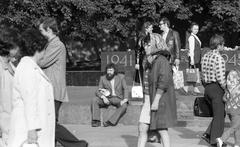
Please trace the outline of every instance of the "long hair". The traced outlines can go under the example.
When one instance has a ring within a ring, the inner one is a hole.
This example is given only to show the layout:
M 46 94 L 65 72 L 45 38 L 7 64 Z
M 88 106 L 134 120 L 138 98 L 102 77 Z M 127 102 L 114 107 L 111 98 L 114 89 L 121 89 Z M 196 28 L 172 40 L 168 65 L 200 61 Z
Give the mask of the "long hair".
M 150 34 L 149 32 L 141 41 L 141 46 L 143 47 L 148 44 L 149 44 L 151 39 Z
M 0 55 L 3 56 L 8 56 L 11 49 L 17 48 L 21 46 L 21 38 L 17 29 L 15 28 L 10 28 L 5 25 L 0 24 L 1 25 L 0 28 Z
M 105 70 L 105 74 L 107 74 L 107 70 L 112 68 L 113 70 L 114 68 L 114 75 L 117 75 L 118 73 L 118 71 L 116 65 L 114 63 L 110 63 L 106 65 Z
M 32 28 L 30 28 L 26 30 L 22 33 L 22 37 L 24 42 L 24 48 L 25 46 L 24 51 L 25 55 L 29 56 L 33 56 L 37 51 L 40 52 L 44 50 L 45 48 L 46 42 L 47 44 L 47 39 L 42 35 L 38 29 Z

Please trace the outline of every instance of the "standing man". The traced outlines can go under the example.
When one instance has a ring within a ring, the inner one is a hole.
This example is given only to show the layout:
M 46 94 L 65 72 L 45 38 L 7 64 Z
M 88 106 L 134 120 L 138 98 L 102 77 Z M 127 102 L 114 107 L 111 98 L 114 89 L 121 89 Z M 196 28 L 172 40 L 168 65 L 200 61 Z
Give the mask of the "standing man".
M 211 50 L 206 53 L 201 60 L 202 76 L 202 81 L 205 88 L 204 96 L 209 102 L 212 107 L 213 113 L 213 117 L 212 121 L 207 129 L 201 138 L 203 139 L 212 145 L 217 147 L 216 141 L 216 137 L 217 138 L 221 137 L 224 130 L 224 104 L 223 99 L 224 91 L 226 86 L 225 73 L 226 69 L 225 66 L 225 62 L 223 58 L 219 52 L 219 50 L 223 48 L 224 42 L 224 40 L 222 36 L 216 35 L 210 38 L 210 48 Z M 226 144 L 222 145 L 226 147 Z
M 96 92 L 96 96 L 98 96 L 93 99 L 91 106 L 92 118 L 92 127 L 99 127 L 101 123 L 100 120 L 100 107 L 107 107 L 110 105 L 116 106 L 117 108 L 116 112 L 112 115 L 108 121 L 104 122 L 103 123 L 104 127 L 113 126 L 117 125 L 118 122 L 122 116 L 126 113 L 127 107 L 128 97 L 128 93 L 126 81 L 124 75 L 120 74 L 117 73 L 117 69 L 113 63 L 106 65 L 106 75 L 100 77 L 99 88 Z
M 180 62 L 179 58 L 180 60 L 179 54 L 181 46 L 181 42 L 180 40 L 179 33 L 176 31 L 170 28 L 170 22 L 168 18 L 165 17 L 161 19 L 159 25 L 160 29 L 164 32 L 161 34 L 167 45 L 169 49 L 170 55 L 171 53 L 171 58 L 170 63 L 172 64 L 176 64 L 174 65 L 179 66 Z
M 87 143 L 84 141 L 80 141 L 74 136 L 65 128 L 59 124 L 58 123 L 59 110 L 62 103 L 63 102 L 68 102 L 68 97 L 66 87 L 66 50 L 65 46 L 60 40 L 58 36 L 59 31 L 56 20 L 53 18 L 44 18 L 40 20 L 39 25 L 39 29 L 42 34 L 48 39 L 48 43 L 46 47 L 43 59 L 41 61 L 40 65 L 48 77 L 51 81 L 54 89 L 55 109 L 56 121 L 56 128 L 55 139 L 65 147 L 86 147 Z

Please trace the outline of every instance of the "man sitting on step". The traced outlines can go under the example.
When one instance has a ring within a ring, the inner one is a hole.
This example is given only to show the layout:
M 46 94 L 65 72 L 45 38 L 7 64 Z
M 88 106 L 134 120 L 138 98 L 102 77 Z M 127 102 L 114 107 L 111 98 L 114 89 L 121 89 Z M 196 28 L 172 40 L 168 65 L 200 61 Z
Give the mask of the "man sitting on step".
M 92 127 L 98 127 L 101 125 L 100 118 L 100 108 L 105 107 L 112 105 L 117 107 L 117 109 L 113 115 L 112 115 L 108 121 L 103 122 L 104 127 L 113 126 L 117 125 L 118 122 L 122 116 L 126 113 L 128 101 L 128 92 L 125 77 L 123 74 L 118 74 L 115 66 L 112 62 L 106 66 L 105 75 L 101 76 L 98 89 L 96 92 L 96 97 L 92 101 L 91 107 L 92 119 Z

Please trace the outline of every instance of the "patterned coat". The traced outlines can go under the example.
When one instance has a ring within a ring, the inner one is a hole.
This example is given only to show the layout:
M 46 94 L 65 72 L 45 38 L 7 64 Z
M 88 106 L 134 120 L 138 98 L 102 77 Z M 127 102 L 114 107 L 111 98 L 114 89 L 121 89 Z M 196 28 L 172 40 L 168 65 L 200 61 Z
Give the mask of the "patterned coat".
M 232 114 L 240 114 L 240 77 L 240 73 L 237 73 L 236 70 L 231 70 L 228 75 L 227 78 L 227 86 L 228 92 L 226 92 L 224 99 L 226 99 L 226 112 Z

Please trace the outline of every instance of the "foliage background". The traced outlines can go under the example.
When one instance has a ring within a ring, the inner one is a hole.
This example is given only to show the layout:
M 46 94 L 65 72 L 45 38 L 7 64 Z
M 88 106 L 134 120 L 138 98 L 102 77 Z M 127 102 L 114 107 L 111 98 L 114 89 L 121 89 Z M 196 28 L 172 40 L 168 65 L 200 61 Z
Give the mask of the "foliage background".
M 94 53 L 94 57 L 88 56 L 88 60 L 99 60 L 99 53 L 102 51 L 136 49 L 136 42 L 141 31 L 141 27 L 144 22 L 149 20 L 156 24 L 155 31 L 159 33 L 159 29 L 157 26 L 159 19 L 164 16 L 168 17 L 170 20 L 174 29 L 179 31 L 183 49 L 185 42 L 185 33 L 192 21 L 199 23 L 201 28 L 199 35 L 204 47 L 209 45 L 208 44 L 210 36 L 215 33 L 219 33 L 225 36 L 227 46 L 233 47 L 239 44 L 240 18 L 240 0 L 1 0 L 0 5 L 0 21 L 6 21 L 6 19 L 18 26 L 22 30 L 31 26 L 34 26 L 39 18 L 43 16 L 48 16 L 55 17 L 59 23 L 61 31 L 60 37 L 61 37 L 71 51 L 70 53 L 71 58 L 75 58 L 71 54 L 73 52 L 79 52 L 79 57 L 82 54 L 88 55 Z

